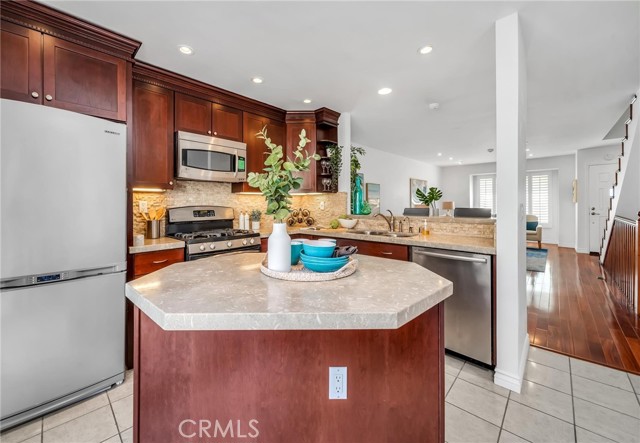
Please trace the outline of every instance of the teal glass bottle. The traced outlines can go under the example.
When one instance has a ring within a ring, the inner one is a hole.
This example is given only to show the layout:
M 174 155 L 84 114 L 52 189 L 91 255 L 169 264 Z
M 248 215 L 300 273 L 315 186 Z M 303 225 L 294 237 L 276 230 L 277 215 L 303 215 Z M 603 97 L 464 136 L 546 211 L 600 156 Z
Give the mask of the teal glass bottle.
M 357 215 L 361 215 L 363 210 L 363 194 L 361 178 L 358 174 L 355 180 L 355 186 L 353 194 L 353 214 Z

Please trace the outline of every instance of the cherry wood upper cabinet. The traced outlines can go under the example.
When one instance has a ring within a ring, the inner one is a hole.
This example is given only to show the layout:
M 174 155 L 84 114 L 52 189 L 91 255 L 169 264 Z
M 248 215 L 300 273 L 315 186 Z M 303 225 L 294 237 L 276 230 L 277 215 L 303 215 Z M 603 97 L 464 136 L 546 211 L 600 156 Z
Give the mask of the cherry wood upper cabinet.
M 279 122 L 260 115 L 244 112 L 243 115 L 243 139 L 247 146 L 247 173 L 252 172 L 262 172 L 264 167 L 264 162 L 266 158 L 267 148 L 263 140 L 256 137 L 256 134 L 266 126 L 268 135 L 274 143 L 284 146 L 285 138 L 285 126 L 283 122 Z M 259 192 L 259 190 L 250 186 L 246 181 L 242 183 L 232 183 L 232 192 Z
M 212 103 L 208 101 L 184 94 L 175 93 L 175 130 L 196 133 L 206 135 L 212 135 L 211 125 L 212 119 Z
M 303 151 L 307 151 L 311 155 L 316 154 L 316 125 L 314 112 L 294 112 L 287 112 L 286 123 L 286 145 L 287 143 L 286 155 L 290 158 L 294 157 L 294 152 L 298 145 L 300 140 L 299 135 L 303 128 L 306 132 L 306 137 L 312 141 L 306 144 Z M 302 187 L 295 192 L 316 192 L 316 161 L 312 160 L 308 171 L 295 173 L 296 176 L 303 178 Z
M 243 112 L 240 110 L 181 93 L 176 93 L 175 114 L 175 127 L 177 131 L 184 131 L 239 141 L 243 141 Z
M 218 104 L 212 104 L 212 121 L 213 135 L 222 138 L 239 141 L 243 141 L 243 112 L 240 110 Z
M 41 104 L 42 100 L 42 33 L 7 22 L 3 20 L 1 25 L 0 76 L 0 97 L 16 100 Z
M 127 69 L 125 60 L 48 35 L 44 35 L 43 69 L 44 77 L 44 104 L 68 110 L 110 119 L 124 121 L 126 117 Z
M 164 189 L 172 188 L 174 181 L 174 94 L 171 90 L 135 80 L 133 90 L 133 186 L 156 187 Z

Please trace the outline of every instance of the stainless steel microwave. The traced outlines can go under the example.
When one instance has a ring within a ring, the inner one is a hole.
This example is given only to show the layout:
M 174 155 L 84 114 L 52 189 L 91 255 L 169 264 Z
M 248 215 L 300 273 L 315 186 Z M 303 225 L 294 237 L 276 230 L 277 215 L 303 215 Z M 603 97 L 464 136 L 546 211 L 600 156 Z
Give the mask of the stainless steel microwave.
M 246 182 L 246 147 L 245 143 L 181 131 L 177 131 L 176 148 L 176 176 L 180 179 L 222 182 Z

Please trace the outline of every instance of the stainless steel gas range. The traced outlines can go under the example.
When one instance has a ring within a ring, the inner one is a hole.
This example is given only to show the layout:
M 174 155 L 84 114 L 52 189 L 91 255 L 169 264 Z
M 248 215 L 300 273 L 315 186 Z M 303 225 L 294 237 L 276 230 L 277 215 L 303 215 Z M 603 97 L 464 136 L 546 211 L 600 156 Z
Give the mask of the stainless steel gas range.
M 166 228 L 166 236 L 185 241 L 185 260 L 189 261 L 231 252 L 260 252 L 260 242 L 259 233 L 254 231 L 233 229 L 234 212 L 232 208 L 217 206 L 188 206 L 182 207 L 168 208 L 168 222 Z

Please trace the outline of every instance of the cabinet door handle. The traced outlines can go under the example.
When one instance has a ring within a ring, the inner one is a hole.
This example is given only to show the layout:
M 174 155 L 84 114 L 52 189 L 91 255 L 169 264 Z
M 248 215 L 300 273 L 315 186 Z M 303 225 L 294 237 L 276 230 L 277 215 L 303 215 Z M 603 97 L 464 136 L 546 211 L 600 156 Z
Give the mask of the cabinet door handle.
M 393 253 L 391 252 L 381 251 L 381 254 L 386 255 L 392 255 Z
M 212 134 L 212 131 L 211 132 L 210 130 L 206 132 L 210 135 Z
M 31 95 L 33 98 L 37 98 L 39 97 L 39 93 L 35 91 L 34 90 L 31 94 Z
M 45 99 L 48 101 L 50 101 L 54 98 L 50 95 L 48 93 L 45 97 Z
M 151 262 L 154 264 L 160 264 L 164 263 L 168 261 L 168 259 L 163 259 L 165 260 L 159 260 Z
M 170 180 L 169 185 L 173 185 L 173 181 L 171 181 Z

